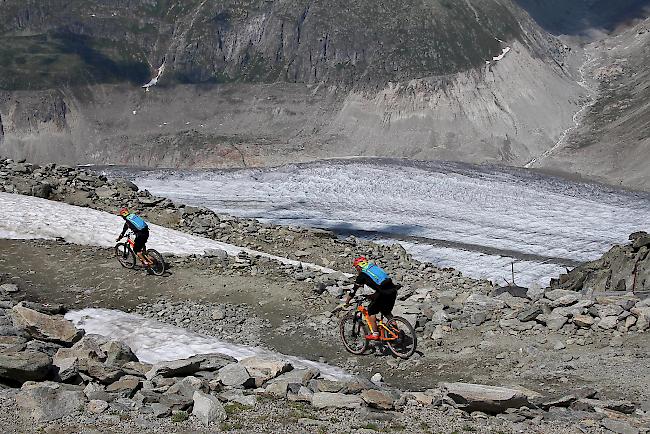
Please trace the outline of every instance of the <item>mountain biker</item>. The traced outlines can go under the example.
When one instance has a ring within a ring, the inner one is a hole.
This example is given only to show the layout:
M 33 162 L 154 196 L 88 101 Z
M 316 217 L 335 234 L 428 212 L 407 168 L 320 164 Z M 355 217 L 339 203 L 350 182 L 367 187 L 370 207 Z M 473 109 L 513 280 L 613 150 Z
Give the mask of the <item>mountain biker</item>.
M 357 290 L 365 285 L 375 290 L 375 293 L 368 297 L 371 301 L 368 307 L 369 318 L 368 318 L 371 334 L 367 335 L 365 339 L 378 340 L 380 336 L 377 324 L 376 315 L 381 312 L 389 320 L 392 316 L 392 312 L 397 296 L 397 291 L 399 287 L 392 282 L 392 280 L 384 270 L 364 257 L 361 256 L 354 259 L 353 264 L 358 273 L 353 287 L 343 302 L 347 305 L 355 295 Z
M 125 220 L 125 224 L 121 233 L 115 241 L 119 241 L 129 229 L 135 234 L 133 249 L 134 252 L 143 264 L 147 266 L 153 266 L 153 261 L 146 257 L 144 253 L 149 235 L 149 229 L 147 223 L 140 217 L 132 213 L 126 208 L 121 208 L 119 211 L 119 215 Z

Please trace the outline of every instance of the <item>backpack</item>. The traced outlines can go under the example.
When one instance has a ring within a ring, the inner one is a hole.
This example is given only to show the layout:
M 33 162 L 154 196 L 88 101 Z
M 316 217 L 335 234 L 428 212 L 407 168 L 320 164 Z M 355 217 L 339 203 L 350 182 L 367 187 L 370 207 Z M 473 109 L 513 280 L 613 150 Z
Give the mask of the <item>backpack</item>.
M 140 217 L 134 214 L 129 214 L 126 218 L 137 230 L 141 231 L 147 228 L 148 226 L 146 222 Z

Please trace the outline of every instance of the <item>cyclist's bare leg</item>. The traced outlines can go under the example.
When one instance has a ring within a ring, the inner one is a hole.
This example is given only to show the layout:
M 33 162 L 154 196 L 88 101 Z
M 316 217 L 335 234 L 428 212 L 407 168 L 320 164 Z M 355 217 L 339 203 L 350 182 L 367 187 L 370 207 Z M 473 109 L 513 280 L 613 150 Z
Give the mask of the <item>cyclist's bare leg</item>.
M 376 315 L 369 315 L 368 318 L 368 322 L 371 329 L 373 333 L 377 334 L 379 331 L 377 323 L 377 319 Z
M 147 266 L 151 266 L 153 264 L 153 260 L 152 262 L 151 259 L 145 256 L 144 251 L 141 251 L 137 253 L 137 255 L 138 257 L 143 264 Z

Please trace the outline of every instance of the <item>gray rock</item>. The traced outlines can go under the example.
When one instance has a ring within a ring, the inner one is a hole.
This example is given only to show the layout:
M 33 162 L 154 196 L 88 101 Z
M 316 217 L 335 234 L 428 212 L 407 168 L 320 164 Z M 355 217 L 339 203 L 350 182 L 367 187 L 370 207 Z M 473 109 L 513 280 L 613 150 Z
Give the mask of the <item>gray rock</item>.
M 71 357 L 69 358 L 55 358 L 53 365 L 55 369 L 56 373 L 56 377 L 55 377 L 57 381 L 66 382 L 76 378 L 79 373 L 79 360 L 75 357 Z
M 340 393 L 317 392 L 313 394 L 312 404 L 316 409 L 333 408 L 342 408 L 355 409 L 364 406 L 364 401 L 359 395 L 348 395 Z
M 25 383 L 22 387 L 16 398 L 16 402 L 20 407 L 29 412 L 32 419 L 38 423 L 43 423 L 48 422 L 83 411 L 86 405 L 86 397 L 79 387 L 60 383 L 47 381 L 40 383 Z
M 106 354 L 106 358 L 105 363 L 114 366 L 120 367 L 129 362 L 137 362 L 139 361 L 128 345 L 119 341 L 111 341 L 104 344 L 100 345 L 100 349 Z
M 526 309 L 525 309 L 518 314 L 517 318 L 519 321 L 526 322 L 535 320 L 535 319 L 544 312 L 538 305 L 533 305 Z
M 62 318 L 53 317 L 22 306 L 20 304 L 13 307 L 11 311 L 15 326 L 23 328 L 29 335 L 36 339 L 55 342 L 55 343 L 72 344 L 78 341 L 84 335 L 83 331 L 76 329 L 73 323 Z
M 288 400 L 298 402 L 307 402 L 311 403 L 313 399 L 314 392 L 308 388 L 304 386 L 300 386 L 297 391 L 294 392 L 290 390 L 288 391 L 287 398 Z
M 490 414 L 495 414 L 503 412 L 509 408 L 519 408 L 523 406 L 531 406 L 525 394 L 517 390 L 476 384 L 460 383 L 443 383 L 442 387 L 448 397 L 452 399 L 458 406 L 468 412 L 479 411 Z
M 196 391 L 200 391 L 206 389 L 207 385 L 207 381 L 203 379 L 192 376 L 187 377 L 183 378 L 171 386 L 164 394 L 178 394 L 187 398 L 191 399 Z
M 639 434 L 639 429 L 630 425 L 626 422 L 612 419 L 605 419 L 601 421 L 601 426 L 607 429 L 612 432 L 619 434 Z
M 367 403 L 369 407 L 376 408 L 383 410 L 389 410 L 393 409 L 395 400 L 389 393 L 381 390 L 372 389 L 362 391 L 361 398 Z
M 90 382 L 82 391 L 89 400 L 101 400 L 109 402 L 114 398 L 114 396 L 105 391 L 105 386 L 97 383 Z
M 231 390 L 227 390 L 223 392 L 219 393 L 220 400 L 225 401 L 238 403 L 247 407 L 255 407 L 257 403 L 257 397 L 254 395 L 245 395 L 241 390 L 237 389 L 233 389 Z
M 590 328 L 594 323 L 595 322 L 594 318 L 589 315 L 577 315 L 573 317 L 573 324 L 574 324 L 578 327 L 586 328 Z
M 566 296 L 571 296 L 576 295 L 575 291 L 564 290 L 560 289 L 555 289 L 557 290 L 553 290 L 545 292 L 544 297 L 552 301 L 554 301 Z
M 506 329 L 512 329 L 518 331 L 523 331 L 532 329 L 535 325 L 531 322 L 522 322 L 516 318 L 511 319 L 503 319 L 499 321 L 499 327 Z
M 92 400 L 88 403 L 87 408 L 88 412 L 95 414 L 100 414 L 106 411 L 109 407 L 109 403 L 105 401 L 101 400 Z
M 283 373 L 291 371 L 294 367 L 289 363 L 283 360 L 263 358 L 265 357 L 254 356 L 241 360 L 239 363 L 246 368 L 249 375 L 254 378 L 257 386 L 259 387 L 267 381 L 272 379 Z
M 597 327 L 604 330 L 610 330 L 616 328 L 618 321 L 618 317 L 616 316 L 609 316 L 607 317 L 601 318 L 601 322 L 598 322 Z
M 554 300 L 550 304 L 551 308 L 560 307 L 573 305 L 581 299 L 580 294 L 574 292 L 569 294 L 568 294 Z
M 115 394 L 121 397 L 128 398 L 132 398 L 142 385 L 141 378 L 129 375 L 127 375 L 122 377 L 118 380 L 112 383 L 106 387 L 106 392 Z
M 557 315 L 553 313 L 545 317 L 545 322 L 547 326 L 550 330 L 557 331 L 559 330 L 567 323 L 568 319 L 566 316 Z
M 36 340 L 31 340 L 26 343 L 26 350 L 38 351 L 46 354 L 51 357 L 54 357 L 59 350 L 62 346 L 53 342 L 47 342 Z
M 125 374 L 120 368 L 113 367 L 94 360 L 89 360 L 86 364 L 86 366 L 81 366 L 80 370 L 103 384 L 109 384 L 115 382 Z
M 19 289 L 17 285 L 9 283 L 4 284 L 0 285 L 0 292 L 7 293 L 14 293 L 19 291 Z
M 578 400 L 571 405 L 571 408 L 578 411 L 596 411 L 600 409 L 605 409 L 612 410 L 627 414 L 630 414 L 634 412 L 636 408 L 634 404 L 628 401 L 612 400 L 604 400 L 583 398 Z
M 535 301 L 542 299 L 544 296 L 545 290 L 537 285 L 533 285 L 527 290 L 526 295 L 530 300 Z
M 219 370 L 218 378 L 220 382 L 226 386 L 237 387 L 252 387 L 255 385 L 255 381 L 243 365 L 236 363 L 227 365 Z
M 468 307 L 478 309 L 501 309 L 506 306 L 505 302 L 497 298 L 487 296 L 480 294 L 471 294 L 465 301 L 465 305 Z
M 227 416 L 226 412 L 223 406 L 215 396 L 209 395 L 199 391 L 196 391 L 193 396 L 193 409 L 192 414 L 205 426 L 210 426 L 223 421 L 226 420 Z
M 31 187 L 31 195 L 37 197 L 47 199 L 50 197 L 52 190 L 52 186 L 46 183 L 40 183 Z
M 149 380 L 157 376 L 168 377 L 173 377 L 191 375 L 202 370 L 215 370 L 221 368 L 237 360 L 227 355 L 217 354 L 209 354 L 207 355 L 197 355 L 186 359 L 173 361 L 163 362 L 153 365 L 151 369 L 146 374 L 146 378 Z
M 41 381 L 52 377 L 52 359 L 47 355 L 43 353 L 34 351 L 22 351 L 20 352 L 14 352 L 0 353 L 0 377 L 6 379 L 19 383 L 23 383 L 27 381 Z
M 576 396 L 572 395 L 566 395 L 561 397 L 548 400 L 541 403 L 541 407 L 546 410 L 552 407 L 568 407 L 577 400 Z
M 138 187 L 132 182 L 126 179 L 122 178 L 119 178 L 112 181 L 113 185 L 118 186 L 116 187 L 136 192 L 138 191 Z

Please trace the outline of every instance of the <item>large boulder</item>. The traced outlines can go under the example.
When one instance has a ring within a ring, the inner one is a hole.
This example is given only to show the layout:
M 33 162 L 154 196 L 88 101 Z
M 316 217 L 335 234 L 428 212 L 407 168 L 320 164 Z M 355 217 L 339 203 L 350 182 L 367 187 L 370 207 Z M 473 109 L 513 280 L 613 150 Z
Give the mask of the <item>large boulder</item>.
M 198 391 L 193 393 L 193 409 L 192 414 L 205 426 L 210 426 L 223 421 L 228 417 L 225 410 L 219 399 L 214 396 Z
M 442 383 L 442 387 L 448 397 L 452 399 L 459 407 L 469 412 L 478 411 L 490 414 L 496 414 L 501 413 L 510 408 L 518 408 L 524 406 L 531 406 L 526 395 L 522 392 L 517 390 L 499 387 L 465 383 Z
M 52 359 L 47 355 L 43 353 L 35 351 L 23 351 L 19 352 L 14 352 L 0 353 L 0 377 L 17 383 L 23 383 L 27 381 L 41 381 L 49 378 L 52 374 Z
M 15 326 L 23 329 L 31 336 L 36 339 L 71 345 L 79 340 L 84 334 L 82 330 L 76 329 L 73 323 L 60 317 L 47 315 L 25 307 L 19 304 L 13 307 L 11 311 Z
M 86 397 L 80 387 L 65 384 L 47 381 L 40 383 L 27 382 L 23 385 L 16 398 L 17 404 L 28 412 L 35 422 L 40 423 L 48 422 L 83 411 L 87 401 Z

